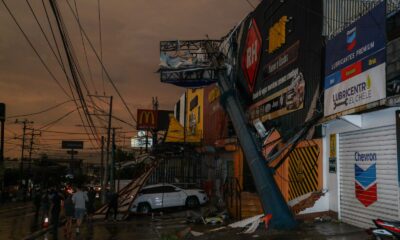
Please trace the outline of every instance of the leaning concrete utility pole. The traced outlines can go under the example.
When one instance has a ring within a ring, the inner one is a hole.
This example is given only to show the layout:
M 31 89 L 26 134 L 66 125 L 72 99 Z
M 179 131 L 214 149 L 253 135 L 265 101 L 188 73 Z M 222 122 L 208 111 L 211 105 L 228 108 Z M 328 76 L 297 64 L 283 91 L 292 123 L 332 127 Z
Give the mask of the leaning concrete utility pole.
M 297 224 L 282 194 L 276 184 L 273 174 L 273 169 L 269 167 L 258 146 L 257 140 L 258 141 L 250 128 L 238 98 L 236 94 L 232 91 L 234 75 L 233 72 L 229 78 L 223 69 L 219 74 L 219 80 L 218 82 L 221 93 L 221 102 L 225 110 L 228 114 L 231 120 L 242 148 L 250 170 L 252 174 L 256 187 L 258 193 L 262 203 L 263 209 L 266 214 L 272 214 L 271 226 L 280 229 L 289 229 L 295 227 Z
M 202 52 L 205 56 L 199 58 L 204 59 L 210 59 L 207 66 L 205 67 L 195 65 L 179 71 L 174 68 L 160 68 L 160 77 L 162 82 L 170 83 L 188 88 L 192 84 L 197 87 L 215 82 L 217 82 L 221 93 L 220 100 L 223 107 L 229 116 L 232 122 L 250 170 L 263 207 L 264 213 L 273 215 L 269 226 L 278 229 L 290 229 L 295 227 L 297 223 L 273 177 L 273 168 L 270 168 L 267 161 L 262 154 L 261 147 L 261 143 L 256 137 L 246 116 L 239 99 L 238 93 L 235 88 L 235 84 L 237 80 L 236 70 L 239 64 L 237 52 L 237 40 L 238 26 L 230 34 L 224 43 L 220 40 L 198 40 L 162 41 L 160 44 L 160 50 L 161 56 L 168 56 L 168 54 L 176 54 L 177 51 L 183 51 L 191 53 L 195 56 Z M 167 59 L 165 64 L 169 65 Z

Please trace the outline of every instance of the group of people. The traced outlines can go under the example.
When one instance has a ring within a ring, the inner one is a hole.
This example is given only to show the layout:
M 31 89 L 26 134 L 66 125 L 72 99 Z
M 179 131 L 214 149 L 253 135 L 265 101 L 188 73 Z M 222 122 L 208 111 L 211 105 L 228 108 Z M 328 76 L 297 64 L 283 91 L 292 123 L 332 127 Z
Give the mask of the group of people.
M 45 224 L 49 223 L 53 225 L 53 232 L 57 237 L 57 231 L 59 223 L 60 215 L 63 206 L 66 220 L 65 229 L 65 234 L 67 237 L 72 235 L 72 221 L 74 217 L 76 220 L 76 233 L 80 233 L 80 228 L 83 220 L 86 215 L 88 216 L 88 220 L 90 222 L 95 211 L 95 206 L 94 206 L 96 194 L 93 188 L 88 189 L 88 191 L 83 191 L 83 189 L 78 186 L 73 194 L 68 191 L 61 191 L 55 188 L 50 189 L 36 194 L 33 199 L 36 210 L 36 215 L 41 223 Z

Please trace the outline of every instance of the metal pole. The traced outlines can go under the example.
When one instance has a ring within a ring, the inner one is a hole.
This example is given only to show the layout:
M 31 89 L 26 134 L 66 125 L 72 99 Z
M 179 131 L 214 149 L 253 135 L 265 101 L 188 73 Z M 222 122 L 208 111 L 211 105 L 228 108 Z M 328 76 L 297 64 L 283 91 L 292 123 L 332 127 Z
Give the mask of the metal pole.
M 29 173 L 31 172 L 31 168 L 32 156 L 33 143 L 34 137 L 34 129 L 32 129 L 31 137 L 30 142 L 29 157 L 29 166 L 28 164 Z
M 100 179 L 101 189 L 102 193 L 104 188 L 105 190 L 104 179 L 104 140 L 105 142 L 104 136 L 101 136 L 101 155 L 100 172 Z M 102 194 L 101 199 L 101 200 L 103 204 L 105 203 L 105 199 Z
M 110 178 L 111 192 L 115 192 L 115 147 L 116 149 L 115 140 L 115 128 L 113 128 L 112 131 L 112 157 L 111 161 Z
M 145 151 L 147 154 L 148 150 L 148 136 L 149 132 L 150 131 L 146 130 L 146 134 L 145 143 L 146 147 L 145 145 Z
M 23 174 L 23 167 L 24 155 L 25 143 L 25 139 L 26 125 L 26 121 L 24 121 L 23 124 L 23 132 L 22 141 L 21 156 L 21 162 L 20 166 L 21 178 Z
M 109 116 L 107 134 L 107 140 L 106 157 L 105 170 L 104 177 L 103 182 L 104 180 L 103 197 L 105 199 L 106 190 L 107 184 L 108 186 L 109 174 L 109 166 L 110 148 L 110 144 L 111 126 L 112 114 L 113 96 L 110 96 L 110 97 Z
M 2 164 L 4 160 L 4 129 L 5 121 L 3 120 L 1 120 L 1 131 L 0 148 L 0 164 Z

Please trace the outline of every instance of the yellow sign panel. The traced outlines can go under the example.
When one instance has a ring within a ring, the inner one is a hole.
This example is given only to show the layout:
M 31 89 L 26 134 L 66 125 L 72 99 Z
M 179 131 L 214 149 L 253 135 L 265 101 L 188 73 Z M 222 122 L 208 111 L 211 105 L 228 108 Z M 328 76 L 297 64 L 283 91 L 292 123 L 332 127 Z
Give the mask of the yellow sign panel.
M 269 40 L 268 53 L 271 53 L 280 48 L 286 41 L 286 23 L 288 19 L 287 16 L 282 16 L 279 21 L 272 26 L 269 30 Z
M 331 134 L 330 137 L 330 158 L 335 158 L 336 156 L 336 134 Z

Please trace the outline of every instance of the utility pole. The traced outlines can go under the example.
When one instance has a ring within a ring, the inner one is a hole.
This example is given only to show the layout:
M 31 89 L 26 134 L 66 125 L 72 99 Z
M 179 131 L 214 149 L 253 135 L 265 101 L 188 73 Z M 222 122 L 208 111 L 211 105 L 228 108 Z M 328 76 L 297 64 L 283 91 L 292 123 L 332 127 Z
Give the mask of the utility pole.
M 153 109 L 156 113 L 158 116 L 158 109 L 159 105 L 158 98 L 157 96 L 155 97 L 153 97 L 152 100 Z M 153 132 L 153 148 L 157 143 L 158 129 L 154 129 Z
M 91 97 L 102 98 L 109 98 L 109 111 L 108 115 L 107 137 L 106 152 L 106 157 L 105 166 L 103 169 L 104 163 L 103 149 L 104 147 L 104 138 L 102 135 L 102 169 L 101 169 L 103 174 L 103 170 L 104 168 L 104 173 L 102 176 L 102 183 L 101 181 L 102 187 L 102 200 L 103 204 L 105 202 L 106 194 L 106 188 L 108 183 L 109 177 L 109 170 L 110 144 L 111 140 L 112 114 L 113 96 L 92 95 L 88 95 Z M 97 115 L 99 114 L 94 114 Z
M 108 125 L 107 130 L 107 138 L 106 157 L 106 162 L 104 178 L 104 186 L 107 187 L 107 185 L 109 178 L 109 167 L 110 147 L 110 142 L 111 128 L 112 112 L 113 96 L 110 96 L 109 113 Z M 103 194 L 104 200 L 105 198 L 105 189 L 104 187 Z
M 105 186 L 103 185 L 104 181 L 104 140 L 105 142 L 104 136 L 101 136 L 101 155 L 100 172 L 100 181 L 102 192 Z M 103 198 L 101 199 L 103 204 L 105 203 L 105 199 Z
M 23 164 L 24 158 L 25 142 L 25 138 L 27 126 L 27 124 L 32 124 L 33 122 L 34 121 L 29 121 L 26 119 L 22 121 L 19 121 L 17 118 L 15 122 L 17 124 L 22 124 L 23 126 L 22 142 L 21 153 L 20 170 L 21 180 L 23 177 Z
M 115 154 L 116 147 L 115 140 L 115 136 L 116 128 L 112 128 L 112 157 L 111 161 L 110 178 L 111 192 L 114 192 L 115 190 Z
M 6 113 L 6 106 L 4 103 L 0 103 L 0 120 L 1 128 L 0 145 L 0 166 L 4 161 L 4 129 Z M 0 186 L 1 189 L 1 185 Z M 1 184 L 1 181 L 0 183 Z
M 29 151 L 29 166 L 28 164 L 29 173 L 31 173 L 32 156 L 32 152 L 34 143 L 34 137 L 37 136 L 41 136 L 41 133 L 35 133 L 36 130 L 32 128 L 33 129 L 28 129 L 31 130 L 31 135 Z

